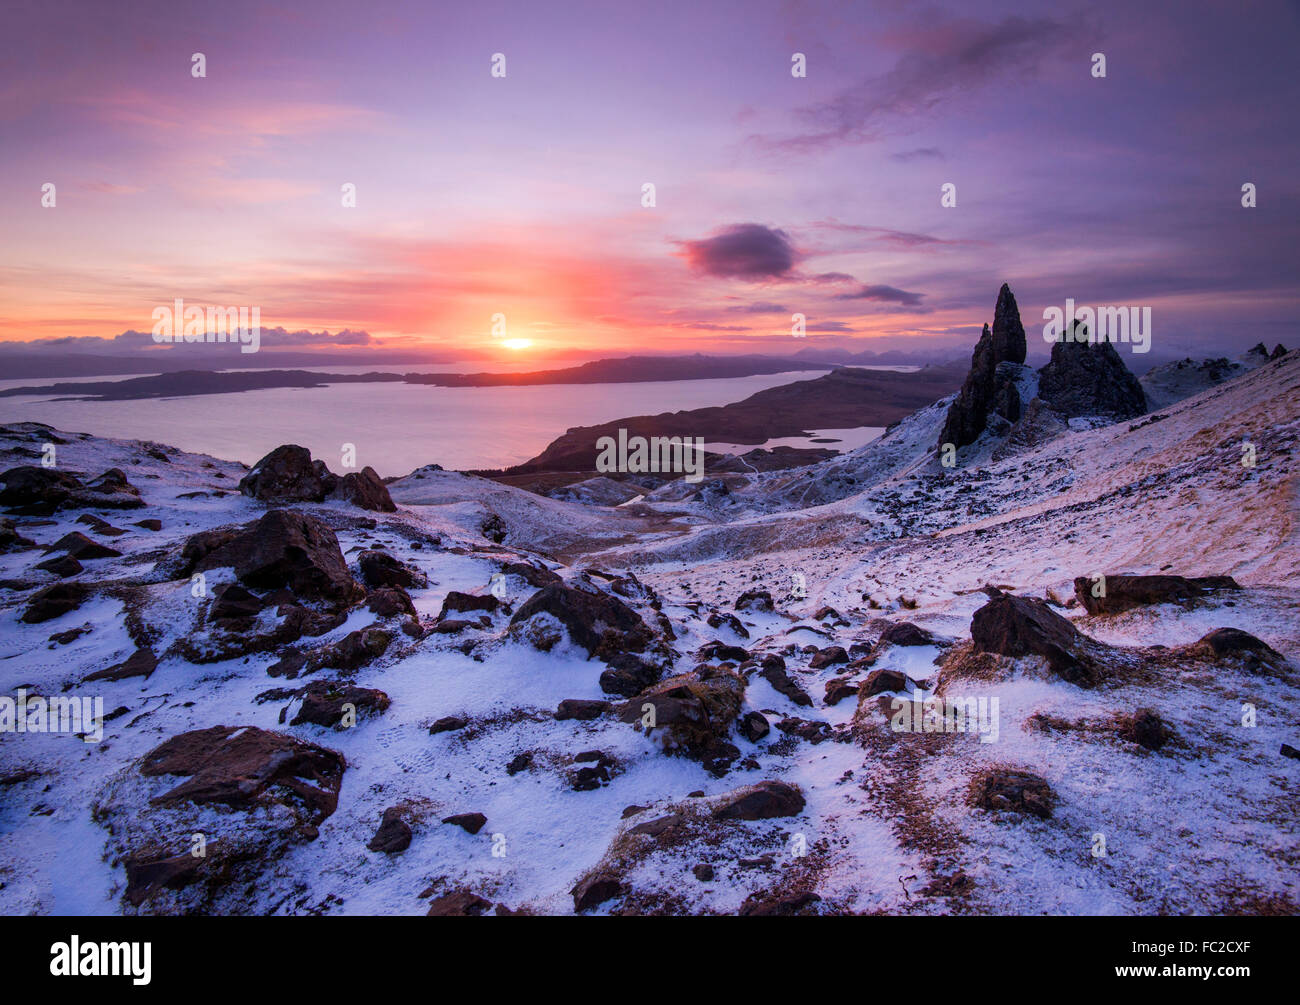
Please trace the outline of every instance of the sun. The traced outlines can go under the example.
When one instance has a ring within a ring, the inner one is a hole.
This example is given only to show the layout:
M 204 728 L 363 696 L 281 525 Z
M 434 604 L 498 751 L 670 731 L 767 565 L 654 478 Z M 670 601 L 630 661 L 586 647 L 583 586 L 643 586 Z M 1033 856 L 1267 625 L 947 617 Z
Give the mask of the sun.
M 533 344 L 531 339 L 517 338 L 503 340 L 502 344 L 505 348 L 513 350 L 522 350 L 530 347 Z

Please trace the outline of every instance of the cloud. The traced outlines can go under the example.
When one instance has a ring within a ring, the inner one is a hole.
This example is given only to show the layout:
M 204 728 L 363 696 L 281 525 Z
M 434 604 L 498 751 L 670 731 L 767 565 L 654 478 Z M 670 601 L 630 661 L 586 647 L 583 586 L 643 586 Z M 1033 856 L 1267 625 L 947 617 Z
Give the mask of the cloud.
M 725 309 L 730 313 L 739 313 L 766 314 L 771 313 L 788 313 L 788 308 L 782 304 L 767 302 L 756 302 L 752 304 L 732 306 Z
M 997 23 L 982 23 L 960 17 L 928 24 L 902 37 L 903 54 L 889 71 L 844 89 L 829 100 L 801 108 L 796 115 L 809 126 L 806 132 L 775 141 L 775 145 L 789 149 L 871 142 L 915 127 L 919 119 L 959 94 L 964 96 L 1014 74 L 1031 76 L 1075 39 L 1075 32 L 1051 19 L 1010 16 Z
M 715 277 L 751 279 L 757 280 L 782 276 L 793 268 L 797 255 L 788 235 L 783 231 L 758 224 L 749 223 L 729 226 L 704 239 L 681 242 L 688 263 L 696 272 Z
M 945 159 L 944 155 L 940 149 L 935 147 L 924 147 L 895 153 L 890 155 L 892 159 L 904 163 L 925 159 Z
M 864 300 L 895 303 L 906 306 L 919 306 L 924 294 L 905 291 L 886 285 L 869 285 L 863 284 L 855 291 L 838 295 L 835 299 L 842 300 Z

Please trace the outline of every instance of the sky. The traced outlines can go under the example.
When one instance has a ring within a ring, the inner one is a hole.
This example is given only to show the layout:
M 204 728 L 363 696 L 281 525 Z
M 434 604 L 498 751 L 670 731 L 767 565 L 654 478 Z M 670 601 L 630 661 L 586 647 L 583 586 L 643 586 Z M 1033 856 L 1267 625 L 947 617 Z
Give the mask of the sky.
M 1242 351 L 1257 342 L 1296 344 L 1300 311 L 1300 135 L 1297 130 L 1298 2 L 1049 4 L 659 0 L 654 3 L 360 3 L 9 2 L 0 50 L 0 344 L 38 340 L 57 351 L 152 352 L 153 309 L 181 298 L 188 304 L 259 307 L 264 348 L 418 348 L 448 355 L 481 351 L 541 359 L 551 353 L 791 352 L 806 348 L 970 347 L 1005 281 L 1017 294 L 1034 354 L 1044 354 L 1042 311 L 1066 303 L 1152 307 L 1152 347 L 1161 357 Z M 1242 207 L 1244 183 L 1255 185 L 1257 205 Z M 955 186 L 955 206 L 940 205 L 943 185 Z M 193 53 L 203 53 L 206 76 L 193 76 Z M 792 335 L 793 314 L 805 315 L 804 337 Z M 41 205 L 45 184 L 55 184 L 55 206 Z M 355 185 L 355 206 L 343 206 L 343 185 Z M 805 56 L 806 76 L 792 74 L 795 53 Z

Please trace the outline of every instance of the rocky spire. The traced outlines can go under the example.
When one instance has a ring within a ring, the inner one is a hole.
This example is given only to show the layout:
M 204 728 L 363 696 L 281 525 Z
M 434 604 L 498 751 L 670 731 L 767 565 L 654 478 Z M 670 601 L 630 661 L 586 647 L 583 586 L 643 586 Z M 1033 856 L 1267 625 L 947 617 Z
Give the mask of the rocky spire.
M 950 407 L 939 441 L 939 448 L 946 442 L 962 447 L 974 442 L 988 425 L 990 411 L 996 411 L 1011 423 L 1019 419 L 1021 402 L 1007 367 L 998 375 L 999 364 L 1014 364 L 1013 370 L 1023 364 L 1026 357 L 1026 338 L 1015 298 L 1005 282 L 999 291 L 992 330 L 986 324 L 972 356 L 972 364 L 960 393 Z
M 1133 418 L 1147 413 L 1147 404 L 1140 382 L 1127 367 L 1119 353 L 1108 340 L 1086 341 L 1086 334 L 1083 341 L 1065 337 L 1053 345 L 1050 362 L 1039 370 L 1038 397 L 1055 412 L 1064 417 L 1097 416 L 1117 421 Z M 1080 322 L 1075 319 L 1073 335 L 1079 330 Z

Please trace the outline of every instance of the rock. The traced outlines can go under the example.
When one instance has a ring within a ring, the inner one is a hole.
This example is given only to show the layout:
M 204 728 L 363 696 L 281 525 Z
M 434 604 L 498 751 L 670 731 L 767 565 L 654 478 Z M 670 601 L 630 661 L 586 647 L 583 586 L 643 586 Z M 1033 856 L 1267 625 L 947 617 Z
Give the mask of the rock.
M 805 799 L 798 788 L 787 783 L 773 780 L 765 780 L 754 785 L 735 790 L 727 795 L 722 803 L 714 809 L 713 815 L 716 819 L 731 820 L 753 820 L 795 816 L 805 809 Z
M 395 806 L 385 810 L 379 827 L 367 847 L 372 851 L 392 854 L 406 850 L 410 846 L 413 836 L 411 828 L 402 818 L 401 809 Z
M 0 518 L 0 553 L 36 547 L 36 543 L 20 534 L 13 523 L 9 520 Z
M 291 444 L 277 447 L 256 463 L 250 473 L 240 480 L 239 489 L 241 493 L 267 503 L 322 502 L 333 487 L 332 477 L 322 464 L 314 464 L 307 448 Z
M 974 443 L 989 424 L 990 415 L 1000 416 L 1008 424 L 1020 419 L 1021 402 L 1015 385 L 1026 357 L 1027 343 L 1016 300 L 1005 282 L 999 291 L 992 330 L 986 325 L 973 353 L 971 366 L 961 390 L 949 408 L 938 444 L 952 443 L 958 448 Z
M 151 800 L 156 806 L 186 802 L 197 805 L 219 804 L 243 810 L 271 801 L 292 800 L 306 819 L 317 826 L 335 810 L 346 761 L 341 754 L 289 736 L 250 726 L 217 726 L 180 733 L 144 755 L 139 770 L 146 778 L 165 775 L 186 776 L 186 780 Z
M 768 735 L 770 731 L 769 721 L 760 712 L 750 711 L 740 719 L 738 730 L 743 737 L 751 742 L 757 742 Z
M 707 624 L 712 628 L 717 629 L 724 626 L 728 628 L 734 633 L 742 638 L 749 638 L 750 634 L 743 624 L 733 614 L 715 612 L 708 617 Z
M 857 699 L 861 683 L 842 678 L 837 678 L 827 683 L 825 688 L 824 705 L 833 706 L 843 699 L 851 697 Z
M 18 510 L 31 515 L 49 515 L 71 499 L 73 493 L 83 488 L 80 480 L 69 473 L 57 469 L 26 465 L 9 469 L 0 474 L 0 481 L 4 487 L 0 491 L 0 506 Z
M 430 726 L 428 731 L 431 736 L 443 732 L 457 731 L 464 728 L 468 725 L 468 720 L 462 716 L 452 715 L 438 719 Z
M 1241 590 L 1240 586 L 1230 576 L 1216 576 L 1193 578 L 1171 575 L 1105 575 L 1104 580 L 1104 596 L 1093 596 L 1094 582 L 1092 577 L 1077 577 L 1074 581 L 1075 595 L 1090 615 L 1113 614 L 1142 606 L 1166 603 L 1176 603 L 1187 606 L 1194 600 L 1216 590 Z M 1098 581 L 1095 588 L 1101 593 L 1102 582 Z
M 427 576 L 421 571 L 401 561 L 386 551 L 378 550 L 365 550 L 358 557 L 358 567 L 362 578 L 366 585 L 372 588 L 395 587 L 405 589 L 423 589 L 427 587 Z
M 636 825 L 630 829 L 629 834 L 643 835 L 656 838 L 676 829 L 683 823 L 685 818 L 681 815 L 674 813 Z
M 487 817 L 481 813 L 474 812 L 449 816 L 442 819 L 443 823 L 459 826 L 470 834 L 477 834 L 486 823 Z
M 136 650 L 126 661 L 106 669 L 94 672 L 84 678 L 87 682 L 100 680 L 117 681 L 134 677 L 148 678 L 158 665 L 158 659 L 150 648 L 142 647 Z
M 89 595 L 89 589 L 78 582 L 54 583 L 36 592 L 29 601 L 20 621 L 26 623 L 39 623 L 59 617 L 81 606 Z
M 476 611 L 494 612 L 502 605 L 495 595 L 478 595 L 468 594 L 456 591 L 450 591 L 445 598 L 438 616 L 439 620 L 445 619 L 450 612 L 461 613 Z
M 352 632 L 336 643 L 322 651 L 312 662 L 315 668 L 329 668 L 352 672 L 382 656 L 392 642 L 393 634 L 372 625 Z
M 536 589 L 561 583 L 561 577 L 549 569 L 537 567 L 523 562 L 506 562 L 501 567 L 501 572 L 508 576 L 517 576 Z
M 815 745 L 833 738 L 835 734 L 829 723 L 818 720 L 810 720 L 797 717 L 786 717 L 777 722 L 776 728 L 784 734 L 797 737 Z
M 788 895 L 768 896 L 760 891 L 750 895 L 737 914 L 742 917 L 765 916 L 795 916 L 807 914 L 807 909 L 822 900 L 818 894 L 811 892 Z
M 164 858 L 150 858 L 146 855 L 131 854 L 123 861 L 127 882 L 124 898 L 133 906 L 139 907 L 163 889 L 179 890 L 199 880 L 203 860 L 187 852 Z
M 836 609 L 828 605 L 819 609 L 813 616 L 813 620 L 821 622 L 830 620 L 837 621 L 842 620 L 842 617 Z
M 431 901 L 427 916 L 434 917 L 456 916 L 461 917 L 480 916 L 492 906 L 491 902 L 468 891 L 461 890 L 438 897 Z
M 70 555 L 65 554 L 36 564 L 33 568 L 49 572 L 61 578 L 66 578 L 77 575 L 84 570 L 80 562 Z
M 598 873 L 582 880 L 571 890 L 575 912 L 583 912 L 621 895 L 624 891 L 623 885 L 616 876 L 606 873 Z
M 327 727 L 337 727 L 349 712 L 359 717 L 361 712 L 381 713 L 390 706 L 389 696 L 381 690 L 357 687 L 341 682 L 316 681 L 309 684 L 300 692 L 301 706 L 290 724 L 294 726 L 311 723 Z
M 1141 384 L 1128 369 L 1119 353 L 1109 341 L 1075 342 L 1072 334 L 1083 331 L 1076 319 L 1070 338 L 1063 338 L 1053 344 L 1050 361 L 1038 373 L 1038 397 L 1056 413 L 1066 418 L 1096 416 L 1116 421 L 1131 419 L 1146 414 L 1147 404 Z
M 904 647 L 933 645 L 935 640 L 932 634 L 909 622 L 897 622 L 888 626 L 878 640 L 877 647 L 882 648 L 887 645 Z
M 79 490 L 73 492 L 71 505 L 92 508 L 131 509 L 144 507 L 139 490 L 129 482 L 124 472 L 117 468 L 111 468 Z
M 533 756 L 532 752 L 524 752 L 515 756 L 506 766 L 507 773 L 512 776 L 531 767 L 533 760 Z
M 387 618 L 403 616 L 416 617 L 417 613 L 413 601 L 406 591 L 398 587 L 375 589 L 368 595 L 366 605 L 368 610 L 380 617 Z
M 744 592 L 736 601 L 734 606 L 736 610 L 747 611 L 772 612 L 774 608 L 774 601 L 769 591 L 763 590 L 752 590 Z
M 582 721 L 588 721 L 593 720 L 611 711 L 612 707 L 610 702 L 602 700 L 572 699 L 565 699 L 560 702 L 555 714 L 555 720 L 567 720 L 574 719 Z
M 214 620 L 255 617 L 265 606 L 265 602 L 255 594 L 238 584 L 228 584 L 217 592 L 209 611 L 209 617 Z
M 1224 627 L 1210 632 L 1187 648 L 1188 654 L 1216 660 L 1233 660 L 1248 672 L 1255 673 L 1262 669 L 1266 669 L 1276 674 L 1286 674 L 1288 669 L 1287 661 L 1281 654 L 1253 635 L 1236 628 Z
M 1300 760 L 1300 750 L 1286 743 L 1282 743 L 1279 752 L 1281 756 Z
M 809 664 L 810 669 L 819 670 L 833 665 L 847 663 L 849 659 L 847 652 L 840 646 L 832 646 L 821 649 L 813 656 Z
M 338 480 L 337 491 L 340 498 L 363 509 L 381 512 L 395 512 L 397 508 L 392 499 L 386 486 L 373 469 L 368 466 L 360 471 L 346 474 Z
M 1152 709 L 1140 708 L 1134 714 L 1123 721 L 1119 733 L 1122 738 L 1153 751 L 1160 750 L 1172 736 L 1172 732 Z
M 969 797 L 971 804 L 977 807 L 994 811 L 1010 811 L 1046 819 L 1052 816 L 1055 800 L 1055 794 L 1045 779 L 1031 772 L 1000 768 L 992 768 L 979 773 L 972 781 Z
M 334 532 L 320 519 L 297 511 L 271 510 L 254 523 L 237 530 L 208 531 L 191 537 L 182 550 L 182 575 L 222 567 L 232 567 L 241 583 L 254 589 L 288 588 L 295 596 L 332 602 L 348 606 L 364 598 L 365 590 L 349 573 Z
M 715 874 L 713 866 L 706 863 L 700 863 L 693 866 L 692 870 L 696 879 L 702 882 L 709 882 L 713 881 Z
M 910 692 L 916 685 L 909 677 L 900 671 L 889 669 L 877 669 L 870 673 L 864 682 L 859 686 L 858 693 L 861 699 L 888 692 Z
M 69 532 L 45 549 L 46 554 L 58 551 L 64 552 L 73 558 L 82 561 L 119 557 L 122 553 L 92 540 L 80 532 Z
M 135 522 L 133 525 L 154 532 L 161 531 L 162 527 L 161 520 L 152 518 L 147 519 Z
M 641 724 L 647 704 L 653 708 L 654 725 L 648 732 L 659 737 L 666 750 L 677 751 L 708 763 L 729 762 L 740 753 L 727 739 L 732 724 L 738 716 L 745 690 L 744 679 L 738 675 L 705 665 L 689 673 L 676 676 L 661 682 L 625 704 L 619 711 L 621 722 Z
M 522 604 L 511 620 L 511 626 L 519 625 L 544 612 L 559 621 L 567 630 L 572 641 L 586 650 L 590 656 L 605 656 L 617 653 L 643 652 L 654 636 L 639 614 L 620 600 L 603 593 L 577 589 L 555 583 L 541 589 Z
M 706 660 L 715 660 L 733 662 L 739 664 L 747 662 L 751 658 L 749 652 L 744 648 L 728 644 L 717 639 L 706 644 L 700 651 L 700 658 Z
M 784 668 L 784 662 L 779 656 L 774 659 L 770 657 L 765 657 L 760 674 L 777 692 L 783 695 L 799 706 L 803 707 L 812 705 L 812 699 L 786 672 Z
M 1074 628 L 1070 621 L 1052 611 L 1045 601 L 1030 597 L 1020 597 L 1001 592 L 973 614 L 971 629 L 975 650 L 1013 657 L 1036 655 L 1044 658 L 1052 672 L 1066 681 L 1081 686 L 1091 686 L 1097 682 L 1098 672 L 1094 662 L 1082 652 L 1089 639 Z

